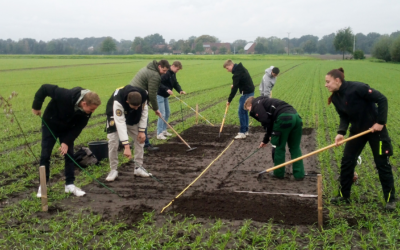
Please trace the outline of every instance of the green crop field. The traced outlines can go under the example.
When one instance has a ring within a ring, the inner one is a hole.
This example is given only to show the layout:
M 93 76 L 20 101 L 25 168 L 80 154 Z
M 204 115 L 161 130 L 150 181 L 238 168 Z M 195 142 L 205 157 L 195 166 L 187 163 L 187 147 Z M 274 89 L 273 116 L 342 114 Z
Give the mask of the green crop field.
M 38 215 L 42 205 L 36 196 L 38 173 L 34 158 L 40 156 L 41 120 L 30 112 L 35 91 L 44 83 L 56 84 L 61 87 L 69 88 L 80 86 L 99 93 L 103 103 L 93 115 L 88 125 L 77 139 L 74 145 L 85 145 L 91 140 L 106 139 L 105 126 L 105 104 L 113 91 L 117 88 L 128 84 L 137 71 L 153 59 L 163 59 L 164 56 L 87 56 L 1 56 L 0 61 L 0 95 L 7 99 L 14 90 L 18 95 L 10 100 L 12 108 L 26 136 L 27 144 L 16 122 L 11 122 L 12 115 L 0 114 L 1 128 L 0 141 L 0 249 L 186 249 L 222 249 L 226 248 L 261 249 L 400 249 L 400 208 L 391 213 L 385 211 L 380 182 L 369 146 L 362 152 L 363 164 L 356 169 L 360 177 L 359 184 L 352 187 L 352 203 L 347 206 L 329 205 L 329 199 L 338 193 L 338 168 L 342 154 L 342 147 L 320 153 L 318 158 L 323 179 L 324 205 L 328 212 L 329 221 L 320 233 L 315 226 L 285 226 L 268 223 L 258 223 L 248 220 L 235 227 L 220 219 L 200 220 L 194 217 L 183 218 L 171 213 L 165 216 L 165 222 L 161 225 L 154 222 L 154 214 L 160 212 L 146 213 L 141 221 L 132 225 L 107 220 L 85 208 L 77 214 L 65 211 L 44 216 Z M 231 58 L 236 62 L 241 61 L 250 73 L 256 86 L 255 95 L 259 94 L 258 87 L 266 68 L 273 65 L 282 69 L 272 96 L 281 99 L 293 105 L 303 118 L 304 126 L 316 129 L 316 140 L 318 148 L 333 144 L 340 119 L 333 106 L 327 106 L 327 99 L 330 94 L 324 86 L 326 73 L 333 68 L 344 67 L 346 79 L 364 82 L 383 93 L 389 100 L 388 128 L 394 148 L 394 154 L 390 161 L 393 167 L 396 189 L 400 188 L 399 182 L 400 122 L 400 103 L 399 94 L 400 65 L 357 61 L 327 61 L 304 57 L 270 56 L 239 56 Z M 224 114 L 227 98 L 230 92 L 231 76 L 222 66 L 226 56 L 165 56 L 170 62 L 175 59 L 181 60 L 184 69 L 177 74 L 178 81 L 187 95 L 181 98 L 193 108 L 198 104 L 202 115 L 215 124 L 220 124 Z M 170 121 L 179 133 L 195 124 L 193 112 L 183 106 L 182 112 L 186 118 L 183 125 L 181 121 L 181 106 L 179 101 L 170 97 L 171 114 Z M 51 174 L 56 177 L 63 173 L 64 163 L 55 146 L 53 152 Z M 227 116 L 226 124 L 239 124 L 237 109 L 239 98 L 233 100 Z M 106 175 L 109 169 L 108 162 L 104 162 L 98 167 L 89 167 L 88 171 L 97 178 Z M 70 195 L 55 191 L 49 199 L 50 207 L 65 199 Z M 91 178 L 81 172 L 76 179 L 77 186 L 82 187 L 92 182 Z M 156 129 L 154 112 L 150 112 L 150 133 Z M 64 184 L 62 180 L 52 183 L 52 189 L 62 190 Z M 190 239 L 189 235 L 195 235 L 195 239 Z

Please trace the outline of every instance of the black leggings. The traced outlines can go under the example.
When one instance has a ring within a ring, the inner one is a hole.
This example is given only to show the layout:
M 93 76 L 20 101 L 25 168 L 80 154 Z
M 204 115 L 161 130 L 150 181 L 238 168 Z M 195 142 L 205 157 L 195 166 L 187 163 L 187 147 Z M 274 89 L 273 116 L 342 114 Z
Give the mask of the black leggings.
M 46 126 L 42 123 L 42 137 L 41 148 L 42 146 L 40 161 L 40 165 L 43 166 L 44 164 L 46 171 L 46 182 L 50 181 L 49 180 L 50 172 L 50 159 L 53 147 L 56 143 L 56 141 Z M 70 158 L 65 154 L 65 169 L 66 185 L 73 184 L 75 179 L 74 174 L 74 164 Z M 68 147 L 68 154 L 73 158 L 74 153 L 73 149 L 74 145 L 72 142 Z M 65 133 L 56 133 L 53 131 L 54 135 L 62 141 L 62 139 L 65 135 Z
M 385 201 L 395 201 L 395 192 L 392 168 L 389 162 L 389 158 L 393 153 L 391 143 L 386 126 L 379 132 L 370 133 L 352 140 L 346 143 L 343 156 L 341 162 L 341 171 L 340 173 L 341 179 L 340 183 L 341 187 L 341 196 L 348 198 L 350 195 L 351 188 L 353 181 L 354 170 L 357 163 L 357 159 L 368 141 L 373 153 L 374 159 L 381 183 Z M 357 133 L 350 133 L 351 137 Z

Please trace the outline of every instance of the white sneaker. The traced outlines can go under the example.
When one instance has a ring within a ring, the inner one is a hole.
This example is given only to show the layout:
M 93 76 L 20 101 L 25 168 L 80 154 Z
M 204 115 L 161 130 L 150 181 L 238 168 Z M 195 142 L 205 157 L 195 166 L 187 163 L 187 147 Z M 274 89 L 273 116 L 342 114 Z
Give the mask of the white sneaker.
M 238 135 L 233 139 L 245 139 L 246 137 L 245 133 L 238 133 Z
M 110 182 L 115 180 L 118 176 L 118 171 L 116 170 L 111 170 L 109 174 L 108 175 L 105 180 Z
M 143 167 L 136 167 L 134 171 L 134 175 L 142 177 L 150 177 L 151 175 L 151 173 L 149 173 L 146 171 L 145 171 Z
M 249 132 L 246 132 L 244 133 L 246 137 L 247 136 L 249 135 Z
M 84 196 L 86 193 L 79 188 L 74 185 L 75 184 L 69 184 L 71 185 L 66 185 L 65 188 L 65 193 L 72 193 L 76 196 L 81 197 L 79 196 Z
M 42 196 L 41 191 L 41 186 L 39 186 L 38 192 L 36 196 L 38 197 L 36 198 L 41 198 L 41 194 Z
M 157 139 L 160 140 L 166 140 L 167 139 L 164 135 L 163 133 L 159 133 L 161 134 L 157 135 Z
M 171 132 L 170 134 L 166 129 L 164 132 L 163 130 L 163 135 L 166 136 L 172 136 Z

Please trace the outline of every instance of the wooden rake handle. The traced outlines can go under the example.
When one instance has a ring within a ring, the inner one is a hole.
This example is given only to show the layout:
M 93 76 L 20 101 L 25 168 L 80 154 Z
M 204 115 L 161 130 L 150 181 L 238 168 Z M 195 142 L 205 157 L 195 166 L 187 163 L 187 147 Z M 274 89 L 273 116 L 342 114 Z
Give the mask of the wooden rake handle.
M 330 145 L 312 152 L 297 158 L 281 164 L 277 166 L 273 167 L 259 173 L 271 172 L 272 171 L 280 168 L 293 163 L 311 156 L 319 153 L 326 150 L 336 146 L 336 144 L 335 143 Z M 364 135 L 372 132 L 373 130 L 369 129 L 371 130 L 368 130 L 353 136 L 343 140 L 339 145 Z
M 175 131 L 171 125 L 167 122 L 166 121 L 162 116 L 163 115 L 159 116 L 168 126 L 182 141 L 189 149 L 191 148 L 187 142 L 186 144 L 186 141 Z
M 220 130 L 220 134 L 222 131 L 225 120 L 226 116 L 229 106 L 228 104 L 226 107 L 226 108 L 223 119 Z

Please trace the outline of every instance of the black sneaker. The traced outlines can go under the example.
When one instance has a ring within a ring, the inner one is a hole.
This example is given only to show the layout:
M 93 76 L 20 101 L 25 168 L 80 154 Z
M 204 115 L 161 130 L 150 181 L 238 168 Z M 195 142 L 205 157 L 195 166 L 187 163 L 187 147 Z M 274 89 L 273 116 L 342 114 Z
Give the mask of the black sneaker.
M 337 196 L 339 197 L 335 197 L 330 200 L 331 204 L 334 204 L 347 203 L 347 204 L 350 203 L 350 199 L 348 198 Z
M 150 144 L 146 146 L 145 144 L 144 149 L 147 149 L 149 151 L 158 151 L 159 149 L 159 147 L 154 147 Z
M 281 177 L 275 176 L 273 172 L 270 172 L 269 175 L 270 177 L 280 179 L 284 179 L 284 177 Z
M 386 210 L 390 211 L 394 211 L 396 208 L 396 202 L 394 201 L 390 202 L 387 203 L 385 209 L 386 207 Z

